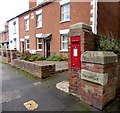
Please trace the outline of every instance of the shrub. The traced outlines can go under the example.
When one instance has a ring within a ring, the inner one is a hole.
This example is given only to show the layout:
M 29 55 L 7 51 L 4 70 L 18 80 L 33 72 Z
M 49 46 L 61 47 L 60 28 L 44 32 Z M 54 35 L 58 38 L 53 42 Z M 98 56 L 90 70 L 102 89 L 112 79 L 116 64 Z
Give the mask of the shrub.
M 31 57 L 29 56 L 24 56 L 20 57 L 20 60 L 24 60 L 29 61 L 27 60 Z
M 63 61 L 68 61 L 68 55 L 63 55 L 62 57 Z
M 27 55 L 29 56 L 25 55 L 27 56 L 23 55 L 25 56 L 20 57 L 20 60 L 33 61 L 34 61 L 40 56 L 38 55 Z
M 105 51 L 112 51 L 116 53 L 120 52 L 120 41 L 116 40 L 115 39 L 106 37 L 98 36 L 97 39 L 97 44 L 98 50 Z
M 22 56 L 28 56 L 33 55 L 28 51 L 24 51 L 26 52 L 22 53 Z
M 63 59 L 61 55 L 56 55 L 54 56 L 50 56 L 48 59 L 47 57 L 47 61 L 62 61 Z
M 46 60 L 46 58 L 44 57 L 39 57 L 35 60 L 37 61 Z

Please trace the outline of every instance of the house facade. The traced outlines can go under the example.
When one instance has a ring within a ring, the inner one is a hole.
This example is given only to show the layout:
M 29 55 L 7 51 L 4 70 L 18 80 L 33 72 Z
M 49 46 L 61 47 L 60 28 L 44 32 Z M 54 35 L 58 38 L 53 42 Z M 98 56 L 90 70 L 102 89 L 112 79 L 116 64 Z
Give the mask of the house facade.
M 5 30 L 0 32 L 0 46 L 6 48 L 4 49 L 9 49 L 9 37 L 8 30 L 8 26 L 9 25 L 5 24 Z
M 99 2 L 99 0 L 93 0 L 86 2 L 74 2 L 70 0 L 62 0 L 58 1 L 54 0 L 50 0 L 50 2 L 47 0 L 29 0 L 29 10 L 13 18 L 8 21 L 9 29 L 9 38 L 10 50 L 15 50 L 15 49 L 23 53 L 26 51 L 28 51 L 33 54 L 38 54 L 41 56 L 49 57 L 50 55 L 61 54 L 65 55 L 68 54 L 68 43 L 69 39 L 68 34 L 69 30 L 69 26 L 76 23 L 82 22 L 91 26 L 92 26 L 92 31 L 96 34 L 102 35 L 105 36 L 109 36 L 109 33 L 113 34 L 114 38 L 119 39 L 120 35 L 119 27 L 120 23 L 119 21 L 120 13 L 119 15 L 120 9 L 120 3 L 118 2 L 111 2 L 113 3 L 105 2 Z
M 9 28 L 8 26 L 9 34 L 9 50 L 15 50 L 20 51 L 20 47 L 19 38 L 19 22 L 18 17 L 16 17 L 7 21 Z
M 92 23 L 90 20 L 91 16 L 90 12 L 91 8 L 91 6 L 90 2 L 70 2 L 70 0 L 63 0 L 59 2 L 44 2 L 35 7 L 31 8 L 33 9 L 19 16 L 19 20 L 20 26 L 19 25 L 20 41 L 20 46 L 21 52 L 28 51 L 29 51 L 34 54 L 39 54 L 42 56 L 49 57 L 47 56 L 58 54 L 67 54 L 68 52 L 68 43 L 69 37 L 68 39 L 69 26 L 76 23 L 81 22 L 91 25 Z M 85 8 L 80 8 L 83 7 Z

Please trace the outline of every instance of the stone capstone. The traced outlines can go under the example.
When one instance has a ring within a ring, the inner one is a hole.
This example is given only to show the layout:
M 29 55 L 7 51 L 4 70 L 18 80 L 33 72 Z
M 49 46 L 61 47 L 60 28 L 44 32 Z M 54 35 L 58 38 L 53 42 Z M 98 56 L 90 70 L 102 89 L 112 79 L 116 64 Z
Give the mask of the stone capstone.
M 92 27 L 84 23 L 80 23 L 82 22 L 75 24 L 74 24 L 69 27 L 70 30 L 75 29 L 85 29 L 91 31 L 92 31 Z
M 89 81 L 95 83 L 102 85 L 106 85 L 108 81 L 108 73 L 103 73 L 105 74 L 102 73 L 94 72 L 82 69 L 81 72 L 81 79 Z
M 84 52 L 81 56 L 82 63 L 83 62 L 97 63 L 100 64 L 107 64 L 117 62 L 117 55 L 116 54 L 112 52 L 102 51 L 88 51 Z

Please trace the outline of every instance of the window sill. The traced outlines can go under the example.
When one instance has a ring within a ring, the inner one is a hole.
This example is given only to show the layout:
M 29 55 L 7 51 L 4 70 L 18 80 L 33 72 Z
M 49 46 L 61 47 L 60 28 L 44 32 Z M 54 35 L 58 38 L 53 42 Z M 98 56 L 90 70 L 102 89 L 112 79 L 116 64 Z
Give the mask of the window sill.
M 67 52 L 68 54 L 68 50 L 60 50 L 61 54 L 63 52 Z
M 62 24 L 60 23 L 70 22 L 70 19 L 66 20 L 63 20 L 58 23 Z
M 43 27 L 36 27 L 36 29 L 41 29 Z
M 31 49 L 26 49 L 26 51 L 29 51 Z
M 28 30 L 30 29 L 26 30 L 24 31 L 26 32 L 30 31 Z
M 39 49 L 35 51 L 42 52 L 42 49 Z

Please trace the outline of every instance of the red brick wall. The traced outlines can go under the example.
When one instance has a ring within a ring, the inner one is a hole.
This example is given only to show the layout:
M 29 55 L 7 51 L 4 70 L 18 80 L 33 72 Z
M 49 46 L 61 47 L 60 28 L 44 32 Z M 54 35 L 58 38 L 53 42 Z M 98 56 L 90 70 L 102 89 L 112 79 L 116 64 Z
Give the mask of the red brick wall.
M 98 23 L 97 28 L 98 29 L 98 33 L 99 35 L 103 35 L 108 36 L 108 32 L 112 32 L 112 34 L 113 34 L 115 38 L 120 39 L 120 30 L 118 25 L 120 24 L 119 20 L 120 16 L 119 12 L 120 13 L 119 9 L 120 11 L 120 6 L 118 2 L 99 2 L 98 5 L 98 21 L 97 19 Z
M 59 2 L 54 2 L 42 7 L 43 11 L 42 14 L 43 24 L 41 29 L 36 29 L 36 15 L 35 13 L 36 11 L 42 9 L 40 8 L 31 12 L 27 14 L 22 15 L 19 19 L 20 25 L 20 38 L 24 38 L 24 36 L 30 35 L 30 49 L 36 49 L 36 39 L 35 34 L 43 33 L 44 34 L 52 33 L 52 35 L 50 43 L 50 50 L 51 54 L 60 53 L 61 46 L 60 44 L 61 38 L 60 40 L 60 35 L 59 30 L 68 29 L 71 24 L 74 24 L 79 22 L 83 22 L 89 25 L 90 25 L 90 12 L 91 6 L 90 8 L 90 3 L 84 2 L 82 3 L 78 2 L 71 2 L 71 10 L 70 14 L 71 19 L 70 22 L 60 23 L 60 6 Z M 33 20 L 30 19 L 30 30 L 27 32 L 25 32 L 24 27 L 24 16 L 30 15 L 30 18 L 33 12 L 34 18 Z M 44 55 L 44 50 L 41 52 L 36 52 L 43 55 Z

